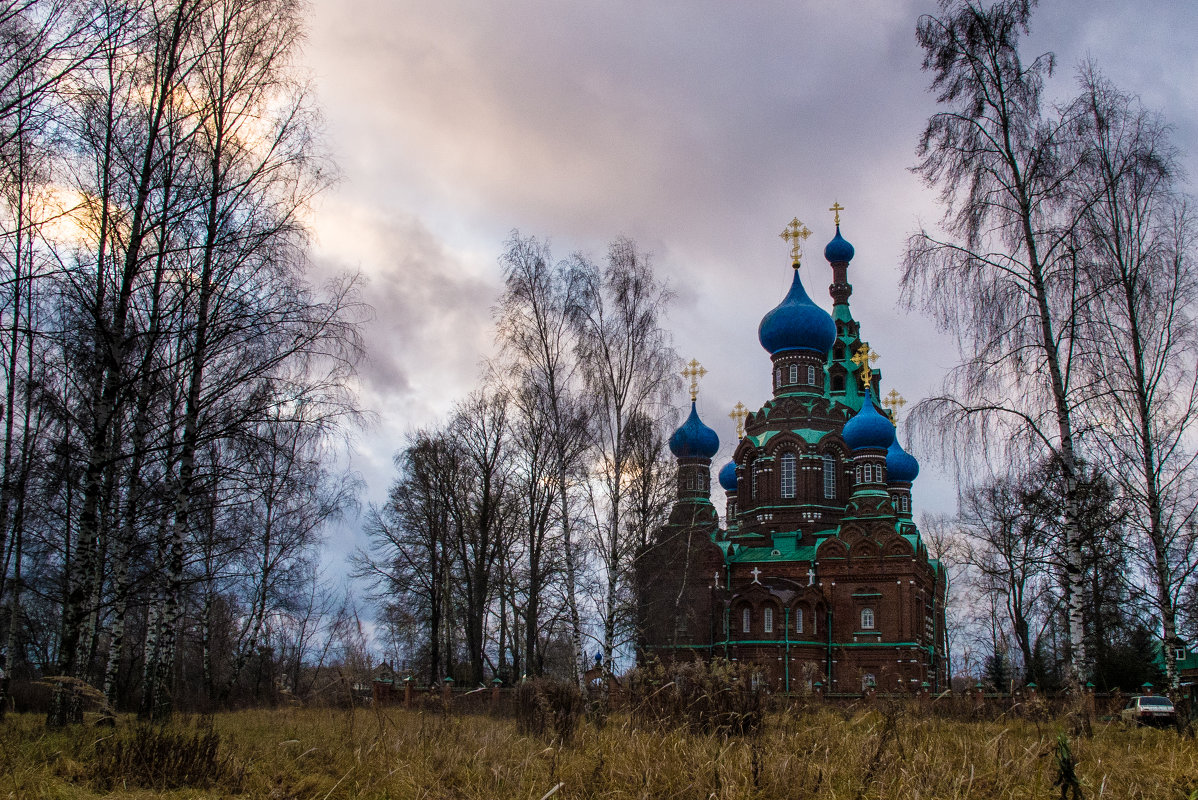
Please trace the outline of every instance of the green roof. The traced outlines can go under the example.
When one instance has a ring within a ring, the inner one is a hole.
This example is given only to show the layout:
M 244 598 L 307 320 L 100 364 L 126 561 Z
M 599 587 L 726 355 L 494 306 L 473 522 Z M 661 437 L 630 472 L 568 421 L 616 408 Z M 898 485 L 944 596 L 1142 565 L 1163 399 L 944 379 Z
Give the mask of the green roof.
M 793 533 L 788 535 L 784 534 L 775 534 L 774 547 L 750 546 L 743 546 L 738 548 L 735 554 L 731 559 L 732 563 L 741 562 L 780 562 L 809 561 L 813 560 L 815 551 L 814 546 L 798 546 L 794 544 L 796 537 Z

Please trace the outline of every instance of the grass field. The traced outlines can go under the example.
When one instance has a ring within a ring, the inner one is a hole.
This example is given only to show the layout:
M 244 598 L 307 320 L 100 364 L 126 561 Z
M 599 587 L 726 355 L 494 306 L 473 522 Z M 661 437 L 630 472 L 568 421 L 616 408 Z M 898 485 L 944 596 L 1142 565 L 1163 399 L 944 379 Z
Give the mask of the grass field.
M 470 716 L 445 716 L 391 709 L 382 712 L 306 709 L 246 711 L 179 720 L 165 730 L 151 731 L 123 718 L 115 729 L 83 726 L 62 731 L 46 731 L 41 717 L 12 715 L 0 726 L 0 797 L 41 798 L 307 798 L 697 798 L 1058 798 L 1073 782 L 1055 783 L 1075 765 L 1077 798 L 1189 798 L 1198 786 L 1198 741 L 1170 730 L 1128 729 L 1117 723 L 1097 723 L 1091 737 L 1065 737 L 1066 750 L 1060 750 L 1065 722 L 1016 720 L 992 722 L 951 721 L 921 716 L 906 709 L 842 711 L 825 707 L 811 711 L 770 713 L 761 736 L 746 739 L 634 728 L 625 717 L 613 716 L 602 729 L 583 723 L 569 746 L 519 734 L 513 721 Z

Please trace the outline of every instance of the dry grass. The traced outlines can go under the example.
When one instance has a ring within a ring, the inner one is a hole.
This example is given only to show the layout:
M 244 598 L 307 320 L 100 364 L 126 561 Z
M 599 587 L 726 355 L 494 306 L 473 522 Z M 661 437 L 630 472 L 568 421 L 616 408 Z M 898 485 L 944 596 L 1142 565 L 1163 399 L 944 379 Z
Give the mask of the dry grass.
M 204 789 L 196 785 L 161 792 L 117 780 L 106 794 L 95 776 L 110 773 L 98 761 L 115 752 L 107 737 L 136 737 L 135 722 L 121 719 L 116 729 L 87 727 L 47 732 L 40 717 L 11 715 L 0 729 L 0 798 L 212 798 L 236 795 L 249 798 L 487 798 L 696 798 L 1055 798 L 1061 795 L 1059 739 L 1064 723 L 1016 720 L 995 722 L 948 721 L 920 716 L 913 707 L 882 708 L 852 713 L 829 708 L 767 715 L 762 735 L 744 739 L 631 726 L 627 717 L 613 715 L 601 729 L 582 723 L 569 746 L 517 733 L 515 721 L 388 710 L 383 713 L 304 709 L 228 713 L 210 720 L 182 720 L 172 728 L 170 741 L 193 741 L 212 726 L 220 740 L 213 760 L 226 766 Z M 1084 798 L 1188 798 L 1198 785 L 1198 742 L 1169 730 L 1135 729 L 1100 722 L 1091 737 L 1067 739 Z

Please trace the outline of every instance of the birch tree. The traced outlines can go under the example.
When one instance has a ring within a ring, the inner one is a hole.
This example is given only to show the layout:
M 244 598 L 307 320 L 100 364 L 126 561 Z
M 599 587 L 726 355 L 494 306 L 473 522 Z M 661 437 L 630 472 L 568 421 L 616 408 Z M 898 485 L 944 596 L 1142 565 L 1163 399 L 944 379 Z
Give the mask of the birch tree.
M 1005 432 L 988 444 L 1011 441 L 1025 448 L 1022 454 L 1007 447 L 1000 459 L 1024 458 L 1027 464 L 1049 453 L 1060 462 L 1065 489 L 1063 501 L 1071 681 L 1078 687 L 1085 681 L 1090 662 L 1086 651 L 1085 596 L 1079 506 L 1077 420 L 1079 406 L 1093 398 L 1093 390 L 1075 371 L 1086 343 L 1077 333 L 1085 297 L 1076 252 L 1077 217 L 1067 200 L 1067 181 L 1078 171 L 1080 156 L 1069 139 L 1073 118 L 1069 112 L 1059 114 L 1042 106 L 1043 81 L 1053 73 L 1053 56 L 1044 54 L 1025 64 L 1019 50 L 1019 38 L 1027 31 L 1032 5 L 1028 0 L 1005 0 L 986 7 L 972 0 L 945 3 L 941 16 L 922 16 L 916 32 L 941 110 L 930 118 L 920 141 L 917 172 L 929 186 L 937 187 L 946 210 L 940 231 L 924 228 L 909 239 L 901 288 L 906 303 L 930 311 L 941 327 L 957 337 L 963 361 L 947 378 L 943 394 L 925 401 L 914 419 L 966 434 L 952 443 L 962 449 L 998 430 Z

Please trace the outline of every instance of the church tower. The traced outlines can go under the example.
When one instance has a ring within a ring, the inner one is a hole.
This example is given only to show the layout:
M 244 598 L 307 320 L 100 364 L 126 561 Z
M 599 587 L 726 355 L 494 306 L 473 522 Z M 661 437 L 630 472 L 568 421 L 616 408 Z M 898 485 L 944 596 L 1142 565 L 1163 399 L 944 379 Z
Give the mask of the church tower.
M 856 692 L 872 686 L 884 691 L 934 689 L 947 685 L 944 624 L 945 575 L 940 565 L 928 555 L 912 516 L 911 491 L 919 465 L 897 442 L 896 413 L 904 401 L 893 390 L 881 406 L 882 374 L 874 365 L 878 359 L 851 313 L 848 273 L 855 250 L 840 232 L 840 204 L 834 204 L 835 235 L 823 250 L 832 272 L 830 314 L 808 296 L 802 280 L 802 244 L 811 233 L 796 217 L 781 235 L 791 246 L 792 281 L 784 299 L 759 323 L 759 341 L 770 357 L 772 396 L 754 413 L 737 406 L 738 438 L 731 461 L 719 470 L 719 483 L 726 495 L 726 526 L 721 529 L 709 499 L 710 460 L 718 449 L 717 436 L 698 419 L 693 390 L 691 415 L 670 441 L 679 469 L 679 490 L 670 518 L 638 563 L 643 653 L 664 657 L 727 657 L 758 666 L 758 679 L 779 692 L 803 691 L 820 685 L 829 691 Z

